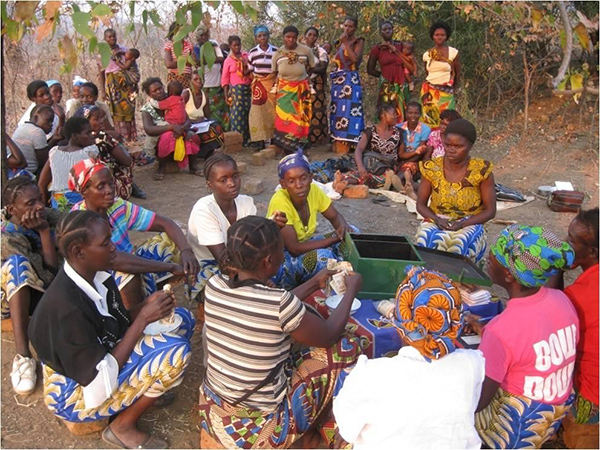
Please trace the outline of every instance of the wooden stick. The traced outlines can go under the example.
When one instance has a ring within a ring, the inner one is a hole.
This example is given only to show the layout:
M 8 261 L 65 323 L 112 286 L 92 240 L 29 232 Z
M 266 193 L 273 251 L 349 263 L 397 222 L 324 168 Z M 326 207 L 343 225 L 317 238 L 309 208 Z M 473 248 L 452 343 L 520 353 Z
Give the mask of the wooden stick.
M 569 95 L 579 93 L 587 92 L 596 95 L 600 95 L 600 92 L 598 88 L 594 88 L 586 87 L 584 85 L 584 87 L 576 89 L 568 90 L 553 90 L 552 93 L 559 96 L 565 95 Z

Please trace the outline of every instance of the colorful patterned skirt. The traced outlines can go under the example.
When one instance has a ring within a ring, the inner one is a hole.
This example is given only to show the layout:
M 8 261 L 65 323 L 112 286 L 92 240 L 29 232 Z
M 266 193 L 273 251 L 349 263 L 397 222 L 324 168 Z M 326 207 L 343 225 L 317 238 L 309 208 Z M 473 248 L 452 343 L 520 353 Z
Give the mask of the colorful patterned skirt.
M 196 134 L 192 140 L 194 142 L 199 145 L 200 151 L 199 149 L 198 157 L 205 159 L 207 159 L 219 148 L 223 146 L 224 142 L 224 135 L 223 129 L 219 123 L 220 122 L 214 122 L 209 127 L 208 131 L 200 134 Z
M 302 347 L 297 345 L 293 348 L 286 369 L 290 382 L 287 395 L 275 411 L 266 412 L 241 406 L 231 406 L 218 396 L 204 383 L 200 389 L 200 422 L 203 429 L 214 439 L 226 448 L 288 448 L 303 435 L 327 408 L 335 395 L 340 391 L 339 380 L 346 369 L 355 363 L 360 353 L 360 346 L 357 337 L 345 335 L 332 347 L 327 349 Z M 329 422 L 319 430 L 332 446 L 334 441 L 334 423 Z
M 415 238 L 416 245 L 419 246 L 462 255 L 468 258 L 474 262 L 478 262 L 482 259 L 486 252 L 487 244 L 487 238 L 485 228 L 480 224 L 468 226 L 456 231 L 442 230 L 437 227 L 437 225 L 431 222 L 423 221 L 418 229 Z
M 230 109 L 230 130 L 239 132 L 243 137 L 244 146 L 250 143 L 249 121 L 249 114 L 251 107 L 252 94 L 250 85 L 240 85 L 230 85 L 230 94 L 232 98 L 232 103 Z
M 309 133 L 309 140 L 311 144 L 313 144 L 328 138 L 328 123 L 326 99 L 326 90 L 327 86 L 326 79 L 326 74 L 318 75 L 310 80 L 315 94 L 311 94 L 312 110 L 312 114 Z
M 96 408 L 85 408 L 83 387 L 75 381 L 56 372 L 47 365 L 43 364 L 44 401 L 53 414 L 64 420 L 71 422 L 85 422 L 98 420 L 110 417 L 126 409 L 142 396 L 156 398 L 182 383 L 184 373 L 190 361 L 191 353 L 190 340 L 194 332 L 195 321 L 191 313 L 184 308 L 176 307 L 174 313 L 182 319 L 181 325 L 174 331 L 157 335 L 142 335 L 124 366 L 119 371 L 117 388 L 107 400 Z
M 575 388 L 576 396 L 571 411 L 575 423 L 580 424 L 598 424 L 600 416 L 599 406 L 586 398 Z
M 168 157 L 175 152 L 176 137 L 172 131 L 168 131 L 161 134 L 158 140 L 157 153 L 157 157 L 160 159 Z M 198 154 L 200 150 L 199 144 L 193 139 L 189 140 L 185 138 L 185 156 L 183 160 L 178 162 L 179 168 L 185 168 L 188 164 L 188 156 Z
M 130 141 L 135 141 L 137 134 L 135 123 L 135 101 L 130 98 L 129 88 L 126 77 L 120 70 L 116 72 L 106 73 L 105 87 L 107 98 L 107 102 L 112 116 L 115 123 L 115 130 L 124 136 L 125 140 Z
M 130 197 L 133 185 L 133 168 L 135 164 L 132 157 L 131 166 L 126 166 L 118 163 L 111 155 L 103 155 L 101 152 L 100 158 L 109 168 L 113 176 L 116 196 L 126 200 Z
M 542 444 L 555 434 L 573 402 L 574 394 L 572 394 L 566 402 L 560 405 L 551 405 L 532 400 L 522 396 L 511 394 L 500 387 L 491 402 L 484 410 L 475 415 L 475 426 L 483 443 L 489 448 L 499 449 L 510 448 L 541 448 Z
M 425 81 L 422 85 L 420 96 L 423 111 L 421 120 L 429 126 L 432 130 L 438 128 L 441 122 L 440 115 L 445 109 L 455 109 L 455 103 L 454 90 L 452 86 L 438 85 L 433 85 Z
M 252 102 L 249 115 L 249 125 L 251 141 L 256 142 L 272 139 L 274 130 L 275 114 L 275 95 L 270 92 L 276 81 L 276 73 L 272 73 L 264 76 L 256 75 L 253 79 L 251 87 L 252 93 Z
M 169 71 L 167 75 L 167 84 L 172 81 L 177 81 L 181 83 L 184 89 L 192 87 L 191 86 L 191 73 L 185 73 L 181 74 L 177 72 L 173 72 Z
M 346 247 L 344 241 L 330 247 L 313 250 L 298 256 L 293 256 L 284 247 L 284 260 L 276 275 L 272 279 L 275 285 L 286 290 L 291 290 L 310 279 L 321 270 L 327 267 L 327 263 L 328 259 L 334 259 L 340 261 L 344 260 L 346 253 Z M 310 238 L 311 241 L 325 239 L 334 236 L 336 232 L 331 232 L 324 235 L 315 235 Z M 358 233 L 359 231 L 355 226 L 349 225 L 353 233 Z
M 308 135 L 309 137 L 310 122 L 312 115 L 312 108 L 311 97 L 308 79 L 300 81 L 287 81 L 281 78 L 278 80 L 278 92 L 277 96 L 274 143 L 283 149 L 287 153 L 292 153 L 305 148 L 309 142 Z
M 379 91 L 377 103 L 378 109 L 381 104 L 390 104 L 394 106 L 398 117 L 398 123 L 401 123 L 405 121 L 405 114 L 407 101 L 409 101 L 411 97 L 408 83 L 400 84 L 389 81 L 383 77 L 380 77 L 379 82 Z M 375 122 L 380 121 L 377 116 Z
M 20 254 L 15 254 L 6 258 L 1 268 L 1 319 L 6 319 L 10 318 L 10 314 L 9 303 L 13 295 L 23 288 L 28 287 L 43 294 L 48 286 L 40 278 L 27 257 Z
M 216 260 L 198 260 L 199 265 L 200 269 L 197 275 L 195 284 L 191 288 L 191 292 L 185 292 L 186 297 L 190 296 L 189 300 L 194 300 L 199 301 L 198 295 L 205 287 L 209 279 L 213 276 L 221 273 L 219 269 L 218 264 Z
M 351 143 L 357 143 L 364 128 L 364 123 L 362 99 L 362 87 L 360 81 L 359 73 L 355 71 L 338 70 L 330 74 L 331 83 L 330 132 L 334 140 L 347 141 Z
M 229 107 L 226 102 L 223 89 L 224 88 L 220 87 L 204 87 L 203 91 L 207 99 L 210 110 L 210 114 L 209 119 L 216 121 L 220 124 L 224 132 L 229 131 Z
M 79 202 L 83 201 L 83 198 L 79 192 L 67 190 L 62 192 L 51 192 L 50 202 L 51 204 L 51 208 L 56 209 L 62 212 L 70 212 L 72 207 Z

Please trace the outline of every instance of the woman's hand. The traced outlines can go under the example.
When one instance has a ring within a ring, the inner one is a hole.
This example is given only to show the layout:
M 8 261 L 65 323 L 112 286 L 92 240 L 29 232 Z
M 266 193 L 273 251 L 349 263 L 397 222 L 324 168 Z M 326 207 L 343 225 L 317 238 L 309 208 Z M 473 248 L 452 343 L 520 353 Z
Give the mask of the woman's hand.
M 325 289 L 330 278 L 333 275 L 338 272 L 333 270 L 327 270 L 329 269 L 325 268 L 321 270 L 313 277 L 313 279 L 320 289 Z
M 281 230 L 284 226 L 286 226 L 288 220 L 285 212 L 277 211 L 275 211 L 272 216 L 271 218 L 277 225 Z
M 350 291 L 354 296 L 359 292 L 362 286 L 362 277 L 360 273 L 355 272 L 351 272 L 345 276 L 344 280 L 346 285 L 346 292 Z
M 452 231 L 457 231 L 463 228 L 463 220 L 458 220 L 447 224 L 448 225 L 447 230 Z
M 368 176 L 368 172 L 364 166 L 358 168 L 358 172 L 361 179 L 366 179 Z
M 183 266 L 184 272 L 187 278 L 188 284 L 190 285 L 195 282 L 197 275 L 199 271 L 199 264 L 191 248 L 185 248 L 181 253 L 181 265 Z
M 157 291 L 152 294 L 143 301 L 142 308 L 137 317 L 142 317 L 146 324 L 152 323 L 165 317 L 171 312 L 175 305 L 174 297 L 172 293 L 163 291 Z
M 439 228 L 443 230 L 448 230 L 450 225 L 449 224 L 448 220 L 438 216 L 436 216 L 434 220 L 435 223 L 438 227 Z
M 341 43 L 346 44 L 348 40 L 348 37 L 344 31 L 340 37 L 340 39 L 339 39 Z
M 344 241 L 346 233 L 351 233 L 352 231 L 348 224 L 344 221 L 344 223 L 339 226 L 336 231 L 336 233 L 340 241 Z
M 183 127 L 179 125 L 175 124 L 172 124 L 169 126 L 171 130 L 176 138 L 183 136 L 185 133 L 185 131 Z
M 24 213 L 20 220 L 21 224 L 24 228 L 34 230 L 40 232 L 49 229 L 49 224 L 43 216 L 43 210 L 29 210 Z
M 480 316 L 475 315 L 470 313 L 463 315 L 465 324 L 463 330 L 463 334 L 475 334 L 482 335 L 483 325 L 480 321 Z

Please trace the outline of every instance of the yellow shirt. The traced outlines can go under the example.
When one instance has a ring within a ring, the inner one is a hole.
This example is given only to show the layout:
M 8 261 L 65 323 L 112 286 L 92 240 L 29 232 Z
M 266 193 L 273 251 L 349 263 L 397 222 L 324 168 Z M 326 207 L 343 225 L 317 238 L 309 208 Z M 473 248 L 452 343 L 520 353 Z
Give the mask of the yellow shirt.
M 453 183 L 446 180 L 444 173 L 444 157 L 436 157 L 428 161 L 420 162 L 419 166 L 422 176 L 432 184 L 430 208 L 435 214 L 447 216 L 454 220 L 478 214 L 483 210 L 483 204 L 480 185 L 492 173 L 493 165 L 489 161 L 478 158 L 470 158 L 465 177 L 460 183 Z
M 299 214 L 292 202 L 287 190 L 281 189 L 274 194 L 270 201 L 268 210 L 267 217 L 271 217 L 275 211 L 285 212 L 288 221 L 286 225 L 292 225 L 296 231 L 298 242 L 308 241 L 315 232 L 317 225 L 317 212 L 322 213 L 328 209 L 331 204 L 331 200 L 316 184 L 311 184 L 310 190 L 307 199 L 309 211 L 309 217 L 308 226 L 305 226 L 301 219 Z

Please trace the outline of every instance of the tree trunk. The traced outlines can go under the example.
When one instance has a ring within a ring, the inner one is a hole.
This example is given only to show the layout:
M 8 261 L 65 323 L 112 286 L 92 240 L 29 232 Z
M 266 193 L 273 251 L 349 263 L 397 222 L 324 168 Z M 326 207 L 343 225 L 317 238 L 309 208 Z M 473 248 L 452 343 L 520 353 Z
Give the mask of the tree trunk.
M 524 76 L 525 80 L 524 87 L 524 97 L 525 95 L 524 104 L 524 132 L 526 132 L 528 127 L 528 116 L 529 98 L 529 94 L 532 72 L 530 72 L 526 55 L 526 51 L 524 48 L 522 53 L 523 59 Z
M 1 155 L 1 161 L 2 171 L 1 178 L 2 186 L 6 186 L 8 179 L 7 149 L 6 130 L 6 119 L 5 96 L 5 89 L 2 85 L 0 102 L 1 104 L 1 124 L 0 122 L 1 130 L 1 141 L 0 143 L 1 147 L 0 151 Z M 1 74 L 2 78 L 2 84 L 4 84 L 5 76 L 4 77 L 5 59 L 3 56 L 2 60 Z M 3 55 L 5 55 L 4 48 L 5 35 L 2 35 L 0 42 L 0 48 Z
M 562 22 L 565 30 L 566 42 L 563 58 L 561 65 L 556 76 L 552 82 L 553 87 L 555 90 L 564 78 L 570 63 L 573 45 L 573 34 L 571 25 L 564 1 L 562 0 L 558 0 L 558 5 Z

